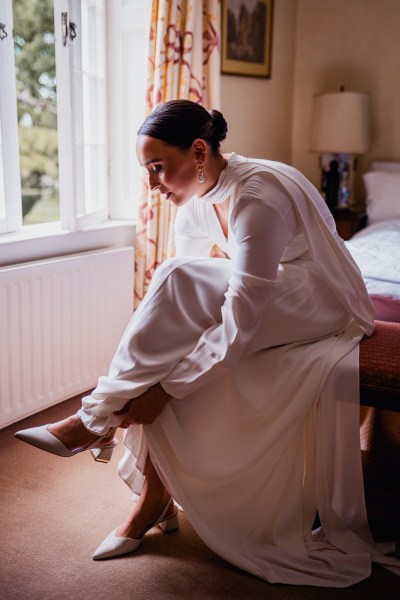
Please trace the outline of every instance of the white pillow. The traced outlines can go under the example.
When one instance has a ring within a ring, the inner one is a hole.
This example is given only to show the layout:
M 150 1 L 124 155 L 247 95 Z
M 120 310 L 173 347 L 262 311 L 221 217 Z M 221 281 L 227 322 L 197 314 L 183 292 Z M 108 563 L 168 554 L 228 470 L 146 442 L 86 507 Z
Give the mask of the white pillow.
M 400 162 L 392 161 L 374 161 L 371 166 L 371 170 L 374 171 L 387 172 L 396 173 L 400 173 Z
M 368 217 L 368 224 L 400 218 L 400 173 L 372 171 L 363 175 L 363 178 L 366 191 L 366 209 Z

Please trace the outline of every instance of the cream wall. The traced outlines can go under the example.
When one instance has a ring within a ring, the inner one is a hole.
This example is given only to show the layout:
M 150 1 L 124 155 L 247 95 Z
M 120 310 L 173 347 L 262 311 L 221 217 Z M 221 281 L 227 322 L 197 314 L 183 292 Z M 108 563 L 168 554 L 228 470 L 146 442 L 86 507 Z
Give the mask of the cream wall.
M 363 195 L 361 173 L 365 172 L 374 159 L 400 160 L 400 0 L 298 0 L 297 13 L 292 142 L 292 163 L 315 183 L 319 183 L 318 156 L 309 152 L 312 105 L 312 98 L 315 93 L 338 91 L 342 84 L 349 91 L 362 91 L 371 93 L 371 144 L 369 153 L 359 157 L 356 184 L 356 192 L 359 198 Z
M 273 20 L 272 57 L 272 75 L 270 79 L 223 75 L 222 80 L 221 101 L 222 111 L 228 122 L 229 132 L 223 148 L 225 152 L 234 151 L 243 155 L 290 162 L 291 156 L 291 142 L 295 33 L 297 0 L 275 0 Z
M 371 145 L 369 153 L 359 158 L 356 182 L 356 193 L 362 198 L 361 172 L 365 172 L 374 159 L 400 160 L 400 0 L 274 0 L 272 64 L 272 79 L 261 79 L 222 75 L 222 109 L 231 128 L 223 150 L 233 150 L 248 156 L 264 157 L 291 163 L 304 172 L 315 184 L 319 186 L 318 156 L 309 152 L 312 100 L 314 93 L 337 91 L 342 84 L 350 91 L 365 91 L 371 93 Z

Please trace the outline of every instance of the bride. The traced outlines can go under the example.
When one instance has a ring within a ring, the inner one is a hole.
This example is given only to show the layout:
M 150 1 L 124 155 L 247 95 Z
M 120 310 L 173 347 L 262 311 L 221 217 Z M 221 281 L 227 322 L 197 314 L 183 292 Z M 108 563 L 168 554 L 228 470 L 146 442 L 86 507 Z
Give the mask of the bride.
M 231 563 L 270 582 L 342 587 L 354 584 L 370 575 L 372 558 L 393 567 L 399 564 L 376 549 L 368 529 L 364 503 L 358 427 L 358 345 L 363 335 L 373 333 L 373 310 L 358 270 L 335 230 L 334 220 L 318 192 L 302 174 L 283 163 L 221 154 L 220 145 L 227 135 L 227 124 L 222 114 L 189 101 L 177 100 L 162 104 L 149 115 L 138 132 L 137 157 L 148 173 L 149 185 L 179 208 L 176 221 L 176 257 L 164 262 L 154 274 L 147 293 L 123 335 L 107 376 L 101 376 L 92 395 L 83 398 L 79 412 L 60 422 L 16 433 L 17 437 L 37 447 L 65 457 L 90 449 L 96 460 L 108 461 L 116 444 L 115 428 L 126 428 L 125 451 L 118 473 L 138 497 L 129 516 L 101 543 L 93 558 L 111 558 L 135 551 L 150 528 L 158 525 L 165 531 L 178 528 L 177 502 L 207 545 Z M 228 258 L 210 258 L 210 250 L 216 243 Z M 317 512 L 321 526 L 313 530 Z

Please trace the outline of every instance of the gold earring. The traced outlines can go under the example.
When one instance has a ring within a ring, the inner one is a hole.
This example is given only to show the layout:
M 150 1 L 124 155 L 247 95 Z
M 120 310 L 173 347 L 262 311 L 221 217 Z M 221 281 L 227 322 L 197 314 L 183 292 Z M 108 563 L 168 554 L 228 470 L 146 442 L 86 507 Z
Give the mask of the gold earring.
M 198 171 L 198 182 L 200 183 L 204 183 L 205 179 L 206 179 L 204 174 L 203 167 L 203 163 L 202 161 L 198 161 L 197 163 Z

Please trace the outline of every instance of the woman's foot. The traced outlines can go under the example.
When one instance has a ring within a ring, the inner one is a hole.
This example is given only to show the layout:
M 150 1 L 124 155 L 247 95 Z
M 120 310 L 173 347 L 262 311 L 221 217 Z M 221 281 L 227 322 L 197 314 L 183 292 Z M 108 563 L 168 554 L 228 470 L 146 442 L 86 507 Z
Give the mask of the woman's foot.
M 99 436 L 91 432 L 85 427 L 80 419 L 77 415 L 73 415 L 65 419 L 49 425 L 47 429 L 52 434 L 58 439 L 72 452 L 80 452 L 92 444 Z M 114 429 L 102 440 L 99 446 L 115 445 L 114 436 Z
M 135 519 L 129 519 L 130 523 L 127 528 L 123 529 L 123 536 L 118 528 L 111 532 L 98 547 L 93 555 L 93 560 L 99 560 L 111 558 L 116 558 L 133 552 L 139 548 L 143 539 L 145 533 L 157 524 L 164 533 L 175 531 L 179 528 L 177 510 L 171 497 L 164 507 L 161 513 L 158 513 L 158 517 L 143 529 L 143 525 L 139 526 L 138 521 L 139 513 L 136 511 Z M 136 525 L 132 529 L 132 525 L 134 520 L 136 521 Z M 139 537 L 125 537 L 125 535 L 137 536 Z
M 179 526 L 178 521 L 177 510 L 169 493 L 165 488 L 159 477 L 149 456 L 148 456 L 145 469 L 145 480 L 142 492 L 129 517 L 116 529 L 111 532 L 103 541 L 96 550 L 93 556 L 94 560 L 113 558 L 134 552 L 140 546 L 143 536 L 148 530 L 157 525 L 165 532 L 176 530 Z
M 161 495 L 149 497 L 144 502 L 141 497 L 135 504 L 130 516 L 116 529 L 116 536 L 133 539 L 139 539 L 143 537 L 147 531 L 155 525 L 169 502 L 170 503 L 164 517 L 166 520 L 176 513 L 176 508 L 173 502 L 170 501 L 171 497 L 165 489 Z
M 172 496 L 164 486 L 149 456 L 148 455 L 145 467 L 145 480 L 142 492 L 131 513 L 127 519 L 116 529 L 116 536 L 134 539 L 139 539 L 158 521 L 170 501 L 169 505 L 164 516 L 166 519 L 176 513 L 176 508 L 173 501 L 170 502 Z

